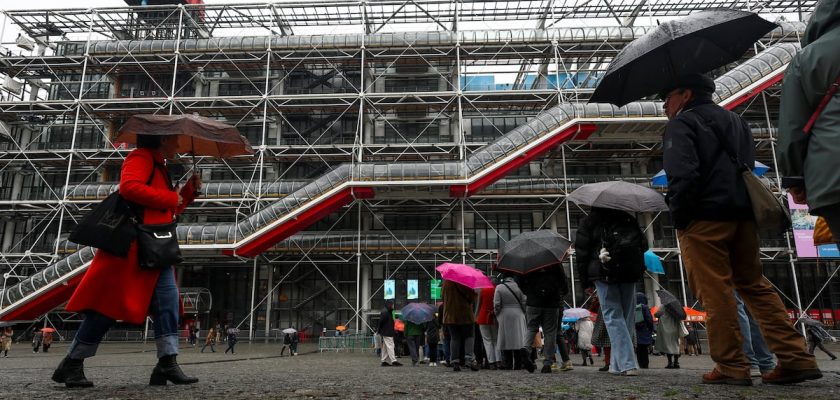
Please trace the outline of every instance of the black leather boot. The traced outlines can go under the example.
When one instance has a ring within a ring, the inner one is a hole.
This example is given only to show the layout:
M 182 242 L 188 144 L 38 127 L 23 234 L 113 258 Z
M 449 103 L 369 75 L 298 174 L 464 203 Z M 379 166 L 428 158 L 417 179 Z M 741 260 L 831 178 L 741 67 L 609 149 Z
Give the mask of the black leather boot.
M 198 378 L 189 377 L 184 374 L 177 362 L 176 355 L 170 355 L 160 358 L 151 375 L 149 385 L 158 385 L 165 386 L 168 380 L 169 381 L 176 385 L 191 384 L 199 382 Z
M 65 357 L 54 372 L 52 376 L 52 380 L 58 383 L 64 383 L 67 388 L 85 388 L 94 386 L 94 384 L 85 377 L 83 367 L 84 359 L 70 359 L 69 357 Z

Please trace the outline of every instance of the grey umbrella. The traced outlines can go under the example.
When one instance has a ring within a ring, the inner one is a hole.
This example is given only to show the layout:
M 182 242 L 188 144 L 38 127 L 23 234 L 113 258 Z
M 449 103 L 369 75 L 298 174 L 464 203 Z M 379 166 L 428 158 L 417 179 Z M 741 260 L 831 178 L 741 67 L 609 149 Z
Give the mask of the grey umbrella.
M 565 257 L 570 246 L 571 242 L 555 232 L 547 230 L 524 232 L 506 243 L 500 251 L 496 269 L 521 274 L 526 274 L 562 262 Z
M 640 185 L 622 181 L 609 181 L 583 185 L 568 195 L 567 199 L 577 204 L 582 205 L 634 212 L 655 212 L 668 210 L 663 195 L 653 190 Z
M 679 320 L 684 320 L 686 317 L 686 313 L 678 299 L 672 293 L 664 289 L 660 289 L 655 291 L 658 295 L 662 304 L 664 310 Z
M 590 102 L 606 102 L 621 106 L 646 96 L 660 92 L 674 79 L 692 73 L 704 73 L 738 60 L 755 42 L 777 26 L 751 12 L 735 10 L 708 10 L 695 13 L 683 18 L 666 22 L 629 44 L 614 58 L 594 92 Z

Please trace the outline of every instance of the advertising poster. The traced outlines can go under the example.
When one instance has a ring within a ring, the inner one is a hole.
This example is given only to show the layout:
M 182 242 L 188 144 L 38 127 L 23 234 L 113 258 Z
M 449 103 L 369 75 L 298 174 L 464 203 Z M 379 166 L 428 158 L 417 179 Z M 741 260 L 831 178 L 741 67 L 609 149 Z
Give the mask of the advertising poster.
M 807 205 L 795 204 L 790 193 L 788 196 L 788 202 L 791 214 L 796 252 L 798 258 L 835 258 L 840 257 L 840 253 L 836 244 L 830 244 L 818 246 L 814 246 L 813 239 L 813 232 L 817 217 L 809 214 Z
M 384 299 L 395 299 L 395 280 L 384 280 L 384 289 L 383 291 L 384 295 Z
M 431 296 L 429 297 L 433 300 L 439 300 L 441 297 L 441 282 L 443 282 L 439 279 L 432 279 L 430 282 L 430 290 Z
M 419 297 L 419 285 L 418 280 L 407 280 L 407 299 L 411 300 L 412 299 L 418 299 Z

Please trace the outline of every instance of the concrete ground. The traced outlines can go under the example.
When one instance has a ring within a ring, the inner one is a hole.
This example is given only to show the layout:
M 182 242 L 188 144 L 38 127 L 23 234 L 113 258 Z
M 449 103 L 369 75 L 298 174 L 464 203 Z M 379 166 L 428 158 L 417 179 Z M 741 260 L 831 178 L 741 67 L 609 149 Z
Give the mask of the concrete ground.
M 580 359 L 574 354 L 575 371 L 563 373 L 544 374 L 521 371 L 466 371 L 457 373 L 446 367 L 412 366 L 409 359 L 402 357 L 403 367 L 380 367 L 378 359 L 371 353 L 316 353 L 314 345 L 302 345 L 298 357 L 279 357 L 280 344 L 239 343 L 236 355 L 223 354 L 224 347 L 219 346 L 216 353 L 199 353 L 197 349 L 184 346 L 179 360 L 186 372 L 202 379 L 196 386 L 147 387 L 149 375 L 156 361 L 153 344 L 103 343 L 99 355 L 86 362 L 87 377 L 97 384 L 94 388 L 69 390 L 50 380 L 52 371 L 64 354 L 67 343 L 56 343 L 48 354 L 33 354 L 26 344 L 16 344 L 8 358 L 0 358 L 0 398 L 17 399 L 41 398 L 64 399 L 224 398 L 228 399 L 261 398 L 420 398 L 531 399 L 535 398 L 584 399 L 832 399 L 840 399 L 840 360 L 830 362 L 826 355 L 818 351 L 818 358 L 825 375 L 821 380 L 785 387 L 763 385 L 757 378 L 753 387 L 712 386 L 699 384 L 700 375 L 711 368 L 709 356 L 681 357 L 681 370 L 665 370 L 665 357 L 651 357 L 651 369 L 643 370 L 638 377 L 622 377 L 596 371 L 602 360 L 596 356 L 596 367 L 579 367 Z M 840 345 L 831 345 L 830 350 L 840 353 Z

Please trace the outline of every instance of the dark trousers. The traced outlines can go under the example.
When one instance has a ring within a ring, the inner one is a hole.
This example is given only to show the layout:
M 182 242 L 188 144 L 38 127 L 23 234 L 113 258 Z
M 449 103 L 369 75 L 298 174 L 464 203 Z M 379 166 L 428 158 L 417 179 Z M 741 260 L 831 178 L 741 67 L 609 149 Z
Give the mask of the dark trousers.
M 436 342 L 430 343 L 432 342 L 428 343 L 428 349 L 429 349 L 427 354 L 429 358 L 429 362 L 436 363 L 438 360 L 438 343 Z
M 212 352 L 215 352 L 215 347 L 214 343 L 210 342 L 212 343 L 205 343 L 202 348 L 201 351 L 203 353 L 206 348 L 206 347 L 210 346 Z
M 450 357 L 452 363 L 457 363 L 464 365 L 468 362 L 474 362 L 474 347 L 473 324 L 464 324 L 456 325 L 452 324 L 447 326 L 451 337 L 450 344 Z
M 409 348 L 409 353 L 413 363 L 418 362 L 419 352 L 419 347 L 422 341 L 422 336 L 407 336 L 406 338 L 407 344 Z
M 640 368 L 645 369 L 649 368 L 649 351 L 650 345 L 646 344 L 637 344 L 635 351 Z

